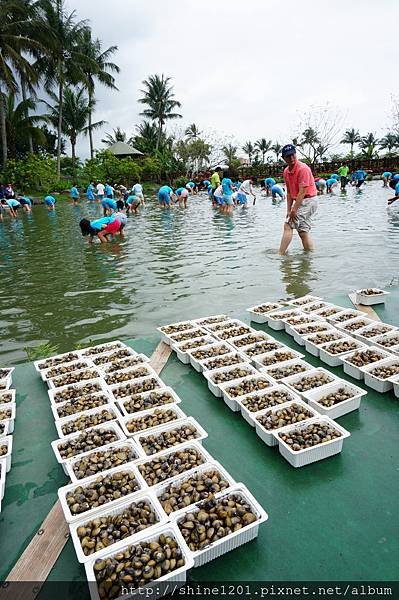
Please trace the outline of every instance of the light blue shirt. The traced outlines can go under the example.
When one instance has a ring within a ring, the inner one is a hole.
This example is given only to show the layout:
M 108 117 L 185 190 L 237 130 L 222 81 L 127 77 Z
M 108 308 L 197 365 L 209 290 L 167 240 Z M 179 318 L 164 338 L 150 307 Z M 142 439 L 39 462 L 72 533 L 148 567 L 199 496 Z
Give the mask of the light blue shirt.
M 70 194 L 71 198 L 77 199 L 79 196 L 79 192 L 77 188 L 78 187 L 73 186 L 70 190 Z
M 399 182 L 398 182 L 395 187 L 395 195 L 399 197 Z
M 178 196 L 182 195 L 180 194 L 186 189 L 182 187 L 181 187 L 179 188 L 175 191 L 175 194 Z
M 339 175 L 337 174 L 331 174 L 329 179 L 334 179 L 339 180 Z
M 7 199 L 6 202 L 9 207 L 12 208 L 20 206 L 20 202 L 14 199 Z
M 363 180 L 365 179 L 367 174 L 366 173 L 364 170 L 359 169 L 356 173 L 356 178 L 359 182 L 359 180 Z
M 113 198 L 113 191 L 110 185 L 106 184 L 104 189 L 106 196 L 112 196 Z
M 331 177 L 326 181 L 326 185 L 329 187 L 332 186 L 332 185 L 337 183 L 337 182 L 336 178 L 332 177 Z
M 113 216 L 109 216 L 111 217 L 104 217 L 90 222 L 90 224 L 92 228 L 97 230 L 101 230 L 103 225 L 107 225 L 113 221 L 115 217 Z
M 202 182 L 204 187 L 208 187 L 210 185 L 210 181 L 209 180 L 205 180 Z
M 231 179 L 229 178 L 223 178 L 222 182 L 222 186 L 223 194 L 227 196 L 232 195 L 233 192 L 232 187 L 233 184 Z
M 194 188 L 196 184 L 193 182 L 191 181 L 186 184 L 186 185 L 190 187 L 190 188 Z
M 102 200 L 102 206 L 108 208 L 115 210 L 117 209 L 117 205 L 115 201 L 113 199 L 109 198 L 106 198 Z
M 276 182 L 273 178 L 267 178 L 264 180 L 265 186 L 270 188 L 277 183 Z
M 26 205 L 32 206 L 32 204 L 31 200 L 27 197 L 23 196 L 24 197 L 20 197 L 20 201 L 23 203 L 28 204 Z
M 392 177 L 392 173 L 390 172 L 385 172 L 381 175 L 386 178 L 390 178 Z
M 163 194 L 164 193 L 169 194 L 174 191 L 172 190 L 173 189 L 166 185 L 162 186 L 161 187 L 159 190 L 159 193 Z
M 95 198 L 94 193 L 94 186 L 91 184 L 89 184 L 86 191 L 86 195 L 88 199 L 93 199 Z
M 46 204 L 55 204 L 56 202 L 56 200 L 53 196 L 49 195 L 45 197 L 44 200 Z
M 134 202 L 138 199 L 136 195 L 133 194 L 129 195 L 129 196 L 126 201 L 127 204 L 130 204 Z
M 396 175 L 393 175 L 392 179 L 396 181 L 399 181 L 399 174 L 394 174 Z

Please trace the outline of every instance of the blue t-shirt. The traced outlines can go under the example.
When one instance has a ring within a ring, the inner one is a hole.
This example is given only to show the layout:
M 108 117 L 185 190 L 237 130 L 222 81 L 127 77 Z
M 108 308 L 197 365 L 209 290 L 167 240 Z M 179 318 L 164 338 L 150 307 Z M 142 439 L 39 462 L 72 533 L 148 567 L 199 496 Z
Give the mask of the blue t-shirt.
M 213 191 L 212 185 L 210 183 L 208 186 L 207 192 L 208 190 L 208 194 L 212 195 Z
M 70 190 L 70 194 L 71 198 L 78 198 L 79 196 L 79 192 L 77 188 L 78 187 L 73 186 Z
M 399 196 L 399 180 L 395 187 L 395 195 L 398 196 Z
M 111 216 L 109 217 L 105 217 L 91 221 L 90 220 L 90 224 L 92 228 L 97 230 L 101 230 L 103 225 L 107 225 L 113 221 L 115 217 Z
M 223 194 L 227 196 L 228 196 L 232 195 L 233 191 L 232 190 L 232 186 L 233 184 L 231 179 L 229 178 L 223 178 L 221 185 L 222 185 Z
M 181 187 L 179 188 L 175 191 L 175 194 L 178 196 L 180 196 L 183 191 L 185 191 L 185 188 Z
M 204 187 L 208 187 L 210 185 L 210 181 L 209 180 L 205 180 L 202 182 Z
M 339 180 L 339 175 L 337 174 L 331 174 L 329 179 L 334 179 Z
M 278 185 L 276 184 L 272 186 L 271 190 L 272 194 L 277 194 L 281 197 L 284 197 L 284 192 L 282 188 Z
M 19 199 L 21 203 L 21 204 L 25 204 L 31 206 L 32 206 L 32 202 L 31 201 L 28 197 L 22 196 Z
M 88 188 L 87 186 L 86 194 L 89 199 L 93 199 L 94 197 L 94 186 L 91 184 L 89 184 Z
M 7 199 L 6 202 L 9 207 L 12 208 L 20 206 L 20 202 L 14 199 Z
M 399 174 L 394 174 L 396 175 L 393 175 L 392 179 L 395 181 L 399 181 Z
M 267 178 L 264 180 L 265 186 L 270 188 L 277 183 L 276 182 L 273 178 Z
M 102 206 L 108 208 L 115 210 L 117 209 L 117 205 L 115 201 L 114 200 L 110 198 L 107 198 L 102 200 Z
M 356 173 L 356 179 L 359 181 L 364 180 L 366 176 L 366 172 L 363 170 L 359 169 Z
M 56 202 L 56 200 L 53 196 L 49 195 L 45 197 L 44 200 L 46 204 L 55 204 Z
M 388 178 L 392 177 L 392 173 L 390 172 L 385 172 L 381 175 L 384 177 Z
M 337 183 L 337 180 L 334 178 L 329 177 L 331 178 L 327 179 L 326 184 L 326 185 L 330 187 L 331 185 L 332 187 L 332 185 Z
M 189 186 L 190 188 L 194 188 L 196 184 L 193 182 L 191 181 L 187 183 L 186 186 Z
M 138 200 L 137 196 L 133 194 L 129 195 L 126 201 L 126 203 L 130 204 L 136 201 L 137 200 Z
M 113 191 L 110 185 L 106 184 L 104 189 L 106 196 L 110 196 L 113 197 Z
M 168 195 L 172 192 L 173 192 L 172 188 L 166 185 L 162 186 L 161 187 L 159 190 L 159 193 L 162 194 L 168 194 Z

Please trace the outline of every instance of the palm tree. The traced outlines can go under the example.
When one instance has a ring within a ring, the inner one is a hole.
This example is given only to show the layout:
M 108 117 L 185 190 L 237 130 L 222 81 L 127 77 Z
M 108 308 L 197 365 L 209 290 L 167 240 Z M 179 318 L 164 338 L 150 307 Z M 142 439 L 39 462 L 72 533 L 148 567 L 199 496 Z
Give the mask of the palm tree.
M 369 132 L 369 133 L 361 138 L 359 145 L 363 151 L 363 155 L 367 158 L 373 158 L 377 157 L 376 148 L 379 143 L 378 139 L 376 139 L 373 133 Z
M 132 142 L 135 147 L 142 152 L 149 155 L 154 153 L 156 148 L 158 136 L 158 132 L 156 124 L 145 120 L 143 122 L 136 126 L 137 135 L 133 137 Z M 164 145 L 164 140 L 162 140 L 162 145 Z
M 249 141 L 247 142 L 246 142 L 242 148 L 242 149 L 248 156 L 250 166 L 252 163 L 252 156 L 254 152 L 255 149 L 253 144 Z
M 283 146 L 278 142 L 275 142 L 273 146 L 271 146 L 270 150 L 271 150 L 275 153 L 276 157 L 276 162 L 279 162 L 280 156 L 281 151 Z
M 359 143 L 361 141 L 361 137 L 358 130 L 356 130 L 353 128 L 345 131 L 344 136 L 340 143 L 345 144 L 349 144 L 350 146 L 350 154 L 353 159 L 353 151 L 354 145 Z
M 84 87 L 74 90 L 70 88 L 66 88 L 63 95 L 62 132 L 69 138 L 71 145 L 72 168 L 74 168 L 76 161 L 76 143 L 79 135 L 87 135 L 89 131 L 89 116 L 93 108 L 88 97 L 84 95 Z M 59 123 L 59 108 L 58 97 L 51 91 L 50 96 L 54 104 L 52 105 L 46 102 L 46 105 L 51 109 L 47 119 L 55 125 Z M 95 123 L 91 123 L 91 128 L 95 129 L 104 125 L 105 121 L 100 121 Z
M 391 154 L 392 150 L 398 147 L 399 147 L 399 136 L 396 135 L 392 133 L 387 133 L 379 142 L 379 148 L 388 150 L 388 154 Z
M 113 129 L 113 134 L 107 133 L 105 134 L 105 138 L 100 141 L 107 146 L 111 146 L 117 142 L 120 141 L 120 142 L 129 143 L 130 140 L 127 139 L 127 135 L 119 126 L 115 128 L 117 129 Z
M 186 138 L 189 140 L 195 141 L 196 140 L 200 137 L 201 133 L 195 123 L 192 123 L 186 128 L 185 133 Z
M 227 145 L 222 147 L 222 151 L 229 165 L 234 161 L 237 160 L 237 153 L 238 147 L 233 145 L 231 143 Z
M 157 75 L 151 75 L 148 79 L 143 81 L 145 89 L 140 91 L 143 95 L 139 102 L 148 106 L 140 115 L 157 122 L 158 130 L 156 150 L 159 148 L 165 123 L 168 120 L 182 118 L 179 113 L 174 112 L 176 108 L 180 108 L 181 103 L 174 99 L 173 87 L 169 84 L 171 77 L 166 77 L 162 74 L 161 76 Z
M 14 94 L 10 93 L 7 98 L 6 105 L 6 120 L 7 140 L 10 157 L 15 158 L 17 154 L 17 145 L 20 146 L 30 140 L 34 140 L 36 144 L 46 145 L 46 137 L 43 131 L 36 125 L 46 120 L 45 115 L 29 115 L 28 110 L 36 111 L 36 102 L 32 99 L 23 100 L 16 104 L 16 98 Z
M 85 27 L 82 32 L 82 36 L 79 45 L 80 52 L 91 60 L 82 66 L 85 77 L 85 86 L 88 92 L 89 102 L 89 106 L 92 107 L 93 103 L 96 80 L 108 88 L 114 90 L 118 90 L 115 84 L 115 79 L 111 73 L 120 73 L 120 68 L 114 63 L 109 61 L 110 57 L 119 49 L 114 45 L 105 50 L 102 50 L 102 42 L 98 39 L 93 39 L 91 31 L 89 27 Z M 90 148 L 90 157 L 93 158 L 94 154 L 92 131 L 92 112 L 90 108 L 89 115 L 88 131 Z
M 5 98 L 8 93 L 15 93 L 19 90 L 16 75 L 23 73 L 25 77 L 33 80 L 37 79 L 36 72 L 25 55 L 32 55 L 33 51 L 38 49 L 41 45 L 30 36 L 33 29 L 29 19 L 30 15 L 27 4 L 16 0 L 2 0 L 1 5 L 2 15 L 0 21 L 0 122 L 3 170 L 6 166 L 8 153 L 7 142 Z
M 262 162 L 264 165 L 265 161 L 265 157 L 267 153 L 271 150 L 272 142 L 267 140 L 265 139 L 267 138 L 261 138 L 255 142 L 255 148 L 256 148 L 261 152 L 262 158 Z
M 46 31 L 46 52 L 36 63 L 37 69 L 42 73 L 46 91 L 51 91 L 56 88 L 58 99 L 57 148 L 57 177 L 60 178 L 61 162 L 61 141 L 63 117 L 63 102 L 66 83 L 76 84 L 85 80 L 84 67 L 91 63 L 94 72 L 96 68 L 92 60 L 81 52 L 80 42 L 87 25 L 85 21 L 76 21 L 76 12 L 67 13 L 65 7 L 65 0 L 39 0 L 43 16 L 43 26 Z

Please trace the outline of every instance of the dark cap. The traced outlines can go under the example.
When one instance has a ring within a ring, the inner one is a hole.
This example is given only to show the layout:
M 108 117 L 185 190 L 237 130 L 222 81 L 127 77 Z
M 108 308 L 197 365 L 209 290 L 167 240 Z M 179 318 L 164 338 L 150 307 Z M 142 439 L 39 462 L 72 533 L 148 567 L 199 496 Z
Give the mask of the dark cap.
M 290 155 L 296 154 L 296 149 L 294 145 L 290 144 L 286 144 L 282 149 L 282 157 L 284 158 Z

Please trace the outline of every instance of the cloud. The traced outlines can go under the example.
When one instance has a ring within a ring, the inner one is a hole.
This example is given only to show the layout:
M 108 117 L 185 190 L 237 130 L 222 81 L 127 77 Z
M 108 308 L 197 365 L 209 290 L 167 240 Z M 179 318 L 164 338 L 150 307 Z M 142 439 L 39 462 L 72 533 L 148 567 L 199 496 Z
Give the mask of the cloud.
M 383 134 L 388 126 L 390 95 L 396 88 L 396 80 L 393 76 L 393 58 L 396 54 L 396 25 L 399 11 L 396 0 L 365 1 L 361 3 L 349 3 L 345 0 L 333 0 L 322 7 L 316 0 L 287 0 L 282 3 L 275 0 L 218 0 L 166 0 L 112 0 L 69 0 L 69 7 L 77 10 L 78 18 L 89 18 L 95 35 L 102 39 L 105 48 L 116 43 L 119 48 L 114 60 L 121 68 L 121 74 L 117 77 L 118 93 L 97 87 L 98 102 L 96 120 L 104 119 L 108 121 L 103 130 L 95 133 L 95 141 L 99 148 L 104 132 L 119 126 L 130 134 L 140 120 L 138 99 L 142 80 L 152 73 L 163 73 L 172 77 L 176 96 L 182 103 L 182 112 L 185 123 L 195 122 L 201 128 L 229 132 L 241 142 L 262 137 L 284 141 L 290 137 L 299 113 L 313 104 L 324 104 L 329 101 L 346 115 L 344 126 Z M 82 157 L 87 156 L 87 140 L 80 139 L 78 149 Z

